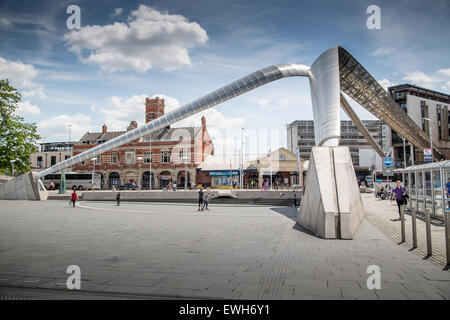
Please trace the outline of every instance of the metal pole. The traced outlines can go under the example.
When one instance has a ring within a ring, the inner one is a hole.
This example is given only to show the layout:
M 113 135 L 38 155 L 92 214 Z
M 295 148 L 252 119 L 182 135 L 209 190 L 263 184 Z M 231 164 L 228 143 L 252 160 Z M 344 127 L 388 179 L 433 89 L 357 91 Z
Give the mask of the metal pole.
M 11 173 L 14 178 L 15 175 L 15 171 L 14 162 L 16 161 L 11 161 L 12 165 L 12 169 Z
M 427 210 L 426 205 L 426 194 L 425 190 L 426 186 L 425 181 L 425 173 L 422 169 L 422 187 L 423 193 L 422 191 L 423 196 L 424 206 L 424 211 L 426 223 L 426 228 L 427 248 L 427 255 L 430 256 L 432 255 L 432 251 L 431 232 L 431 219 L 429 210 Z
M 401 225 L 401 243 L 404 243 L 405 241 L 405 217 L 404 219 L 405 206 L 403 205 L 400 206 Z
M 410 199 L 411 216 L 412 222 L 412 234 L 413 244 L 413 248 L 417 248 L 417 235 L 416 216 L 416 210 L 414 209 L 412 209 L 412 200 L 411 185 L 412 187 L 411 179 L 413 172 L 410 176 L 409 172 L 407 173 L 409 176 L 408 180 Z
M 244 180 L 243 173 L 243 166 L 244 158 L 243 160 L 244 152 L 244 128 L 242 128 L 241 137 L 241 163 L 240 180 L 240 189 L 243 189 Z
M 270 190 L 272 190 L 272 169 L 271 154 L 271 148 L 269 148 L 269 157 L 270 173 Z
M 186 192 L 187 189 L 187 181 L 188 177 L 187 172 L 187 153 L 185 159 L 184 157 L 185 167 L 185 175 L 184 188 Z
M 404 163 L 404 168 L 406 168 L 406 148 L 405 139 L 403 136 L 403 149 L 404 155 L 403 153 Z
M 95 161 L 93 158 L 93 166 L 92 181 L 92 190 L 94 193 L 95 181 L 94 183 L 95 173 Z
M 138 189 L 140 193 L 141 190 L 141 177 L 140 172 L 141 166 L 141 162 L 139 162 L 138 165 Z
M 232 170 L 231 159 L 230 162 L 230 172 L 229 170 L 230 174 L 230 189 L 233 189 L 232 182 Z

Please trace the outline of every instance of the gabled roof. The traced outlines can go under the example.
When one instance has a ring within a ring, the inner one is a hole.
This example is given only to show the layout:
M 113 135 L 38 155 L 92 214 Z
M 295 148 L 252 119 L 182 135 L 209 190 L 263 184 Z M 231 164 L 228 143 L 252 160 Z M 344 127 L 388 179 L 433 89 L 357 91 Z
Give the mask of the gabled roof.
M 182 127 L 174 128 L 166 127 L 155 132 L 151 133 L 151 142 L 162 141 L 179 141 L 180 136 L 193 139 L 201 133 L 202 127 Z M 106 141 L 110 140 L 123 134 L 128 131 L 113 131 L 104 133 L 101 132 L 87 133 L 75 144 L 78 145 L 84 145 L 83 141 L 88 141 L 88 145 L 97 144 L 99 140 Z M 143 136 L 143 141 L 149 141 L 149 135 Z
M 87 145 L 88 144 L 97 144 L 97 141 L 102 140 L 103 140 L 107 141 L 119 136 L 126 132 L 127 131 L 117 131 L 113 132 L 108 132 L 104 133 L 100 132 L 89 133 L 89 132 L 84 135 L 83 136 L 75 145 L 83 145 L 83 141 L 88 141 Z

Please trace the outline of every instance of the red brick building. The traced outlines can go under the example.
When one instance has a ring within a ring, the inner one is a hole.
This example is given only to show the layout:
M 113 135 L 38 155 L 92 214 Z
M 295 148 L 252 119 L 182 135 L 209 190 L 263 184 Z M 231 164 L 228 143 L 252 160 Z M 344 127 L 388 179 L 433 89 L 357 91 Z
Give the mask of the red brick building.
M 206 118 L 202 117 L 200 127 L 195 127 L 165 128 L 104 153 L 98 156 L 95 162 L 95 173 L 101 175 L 102 187 L 106 189 L 128 182 L 134 182 L 141 185 L 141 189 L 148 189 L 151 180 L 152 189 L 162 188 L 170 184 L 176 183 L 180 187 L 184 187 L 186 171 L 188 185 L 197 182 L 196 169 L 208 155 L 212 155 L 214 151 L 213 144 L 207 131 L 206 124 Z M 87 133 L 73 146 L 73 155 L 78 154 L 116 137 L 127 131 L 109 132 L 104 124 L 101 132 Z M 165 108 L 164 99 L 147 99 L 145 109 L 145 122 L 150 121 L 164 115 Z M 74 166 L 75 172 L 92 172 L 94 168 L 94 161 L 89 160 Z M 137 128 L 137 121 L 131 121 L 126 131 Z

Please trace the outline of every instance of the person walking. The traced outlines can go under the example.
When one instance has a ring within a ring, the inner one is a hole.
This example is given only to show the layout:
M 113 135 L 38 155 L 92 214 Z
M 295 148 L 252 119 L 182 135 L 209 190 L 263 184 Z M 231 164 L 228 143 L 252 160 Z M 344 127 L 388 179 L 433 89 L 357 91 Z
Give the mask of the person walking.
M 445 185 L 446 196 L 447 204 L 448 208 L 445 209 L 447 209 L 450 208 L 450 200 L 449 202 L 450 194 L 450 177 L 448 177 L 448 181 Z M 439 182 L 439 186 L 440 188 L 440 184 Z
M 120 191 L 117 191 L 116 196 L 117 206 L 121 206 L 120 205 L 121 194 Z
M 198 199 L 198 211 L 201 211 L 202 209 L 204 194 L 202 187 L 199 192 Z
M 203 205 L 202 210 L 207 210 L 207 211 L 209 210 L 208 207 L 209 200 L 211 196 L 209 188 L 205 194 L 204 193 L 203 200 Z
M 399 217 L 401 220 L 401 207 L 404 203 L 405 189 L 401 186 L 401 182 L 399 180 L 396 182 L 397 186 L 392 190 L 393 192 L 393 197 L 392 195 L 391 201 L 395 198 L 398 207 Z
M 75 206 L 75 204 L 77 199 L 77 195 L 76 190 L 73 190 L 73 193 L 71 195 L 71 201 L 73 205 L 74 208 Z

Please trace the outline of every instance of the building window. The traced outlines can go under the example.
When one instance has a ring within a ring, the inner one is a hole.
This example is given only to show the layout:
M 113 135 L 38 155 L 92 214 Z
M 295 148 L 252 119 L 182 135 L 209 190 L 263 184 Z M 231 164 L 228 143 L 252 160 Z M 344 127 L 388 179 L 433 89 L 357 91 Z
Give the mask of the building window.
M 43 160 L 42 156 L 38 156 L 37 159 L 37 165 L 38 167 L 42 167 L 43 165 Z
M 161 155 L 161 162 L 164 163 L 169 163 L 170 161 L 170 151 L 163 151 Z
M 144 163 L 151 163 L 152 161 L 152 156 L 151 152 L 144 152 Z
M 102 155 L 101 154 L 97 156 L 95 162 L 96 166 L 97 165 L 102 163 Z
M 110 155 L 110 163 L 113 164 L 117 164 L 119 161 L 119 156 L 117 152 L 112 152 Z
M 125 163 L 128 164 L 135 164 L 135 152 L 131 151 L 127 152 L 125 152 Z
M 70 155 L 65 155 L 65 160 L 69 159 L 70 157 Z
M 51 166 L 55 165 L 56 163 L 56 156 L 51 156 Z

